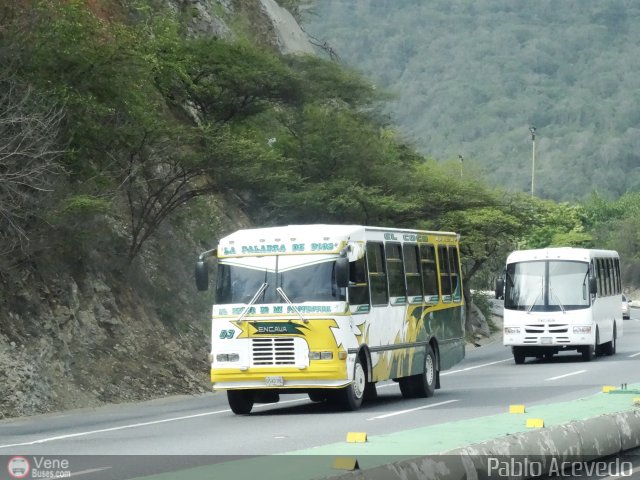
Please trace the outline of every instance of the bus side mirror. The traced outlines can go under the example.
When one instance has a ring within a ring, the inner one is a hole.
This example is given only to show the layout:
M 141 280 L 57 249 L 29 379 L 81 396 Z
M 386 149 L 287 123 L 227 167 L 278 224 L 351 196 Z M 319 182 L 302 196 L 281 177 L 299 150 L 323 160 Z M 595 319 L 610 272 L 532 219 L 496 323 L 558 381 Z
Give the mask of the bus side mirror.
M 204 291 L 208 290 L 209 282 L 209 278 L 208 265 L 206 259 L 198 259 L 195 269 L 195 277 L 197 289 L 200 291 Z
M 504 292 L 504 279 L 502 278 L 498 278 L 497 280 L 496 278 L 495 289 L 495 298 L 498 299 L 503 298 Z
M 590 294 L 594 295 L 596 294 L 598 290 L 597 285 L 597 278 L 593 277 L 590 277 L 589 280 L 589 290 Z
M 335 271 L 336 283 L 339 288 L 344 288 L 348 287 L 349 283 L 349 261 L 347 257 L 338 257 L 336 261 Z

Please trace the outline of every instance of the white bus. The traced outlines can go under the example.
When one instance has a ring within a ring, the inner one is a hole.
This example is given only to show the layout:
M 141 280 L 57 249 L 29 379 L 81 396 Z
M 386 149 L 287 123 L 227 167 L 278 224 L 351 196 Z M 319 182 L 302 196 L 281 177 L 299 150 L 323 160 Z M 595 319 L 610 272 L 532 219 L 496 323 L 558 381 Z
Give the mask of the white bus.
M 578 248 L 547 248 L 541 249 L 514 251 L 507 258 L 505 276 L 496 283 L 496 295 L 504 290 L 503 345 L 512 347 L 513 356 L 516 364 L 524 364 L 526 357 L 549 358 L 562 350 L 577 350 L 585 361 L 589 361 L 599 354 L 613 355 L 616 350 L 616 343 L 623 333 L 621 305 L 621 283 L 619 257 L 616 251 Z
M 439 386 L 439 372 L 453 366 L 464 358 L 464 306 L 459 258 L 458 235 L 454 233 L 369 227 L 353 225 L 300 225 L 268 228 L 241 230 L 221 239 L 217 249 L 200 254 L 196 268 L 196 284 L 201 291 L 209 287 L 207 256 L 217 256 L 217 276 L 215 284 L 215 303 L 212 310 L 211 378 L 214 390 L 226 390 L 231 410 L 237 414 L 248 414 L 255 403 L 277 402 L 281 393 L 307 393 L 313 401 L 332 401 L 349 410 L 359 409 L 364 397 L 376 398 L 375 382 L 391 379 L 398 381 L 403 397 L 430 397 Z

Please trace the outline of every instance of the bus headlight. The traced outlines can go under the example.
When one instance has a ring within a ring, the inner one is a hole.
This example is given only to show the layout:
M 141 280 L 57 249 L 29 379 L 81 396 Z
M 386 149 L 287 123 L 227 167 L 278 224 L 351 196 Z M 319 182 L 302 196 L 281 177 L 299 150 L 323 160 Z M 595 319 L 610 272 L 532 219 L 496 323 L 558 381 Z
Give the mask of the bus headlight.
M 592 327 L 590 326 L 574 326 L 573 329 L 573 333 L 576 334 L 590 334 L 591 332 Z
M 329 351 L 310 351 L 309 354 L 309 359 L 312 360 L 332 360 L 333 358 L 333 352 Z
M 519 334 L 520 332 L 520 327 L 505 327 L 504 329 L 504 333 L 507 334 Z
M 217 354 L 216 357 L 217 362 L 235 362 L 239 361 L 239 354 L 237 353 L 224 353 L 220 354 Z

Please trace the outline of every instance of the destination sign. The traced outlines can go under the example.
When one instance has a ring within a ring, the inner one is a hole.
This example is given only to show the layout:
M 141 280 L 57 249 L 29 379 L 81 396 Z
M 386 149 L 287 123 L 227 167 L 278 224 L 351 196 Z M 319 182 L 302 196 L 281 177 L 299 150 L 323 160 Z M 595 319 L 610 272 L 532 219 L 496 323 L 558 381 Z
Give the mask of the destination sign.
M 220 250 L 223 256 L 250 255 L 267 255 L 291 253 L 327 253 L 336 252 L 341 248 L 341 243 L 333 242 L 309 242 L 311 243 L 273 244 L 243 245 L 235 246 L 223 246 Z
M 287 306 L 279 305 L 271 306 L 268 305 L 264 306 L 251 306 L 246 314 L 250 315 L 289 314 L 296 314 L 296 312 L 292 306 L 288 305 Z M 328 314 L 339 311 L 338 309 L 329 305 L 300 305 L 295 308 L 301 314 Z M 231 307 L 214 307 L 214 316 L 218 316 L 241 315 L 244 311 L 246 307 L 242 306 L 235 306 Z

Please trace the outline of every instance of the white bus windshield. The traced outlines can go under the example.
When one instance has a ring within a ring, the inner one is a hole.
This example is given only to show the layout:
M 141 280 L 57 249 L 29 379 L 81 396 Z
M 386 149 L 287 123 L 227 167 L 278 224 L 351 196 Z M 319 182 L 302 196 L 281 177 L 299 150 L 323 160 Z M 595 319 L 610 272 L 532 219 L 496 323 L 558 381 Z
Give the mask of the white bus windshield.
M 328 302 L 345 301 L 346 288 L 338 288 L 335 276 L 335 260 L 279 271 L 277 267 L 277 257 L 273 256 L 273 268 L 256 269 L 244 266 L 222 263 L 218 264 L 218 270 L 216 286 L 216 304 L 235 304 L 248 303 L 264 283 L 268 285 L 255 303 L 262 304 L 283 303 L 283 298 L 275 291 L 279 287 L 283 290 L 292 303 L 315 302 Z
M 582 309 L 590 307 L 590 296 L 588 292 L 589 264 L 585 262 L 573 261 L 535 261 L 507 264 L 504 307 L 507 309 L 540 312 L 551 312 Z

